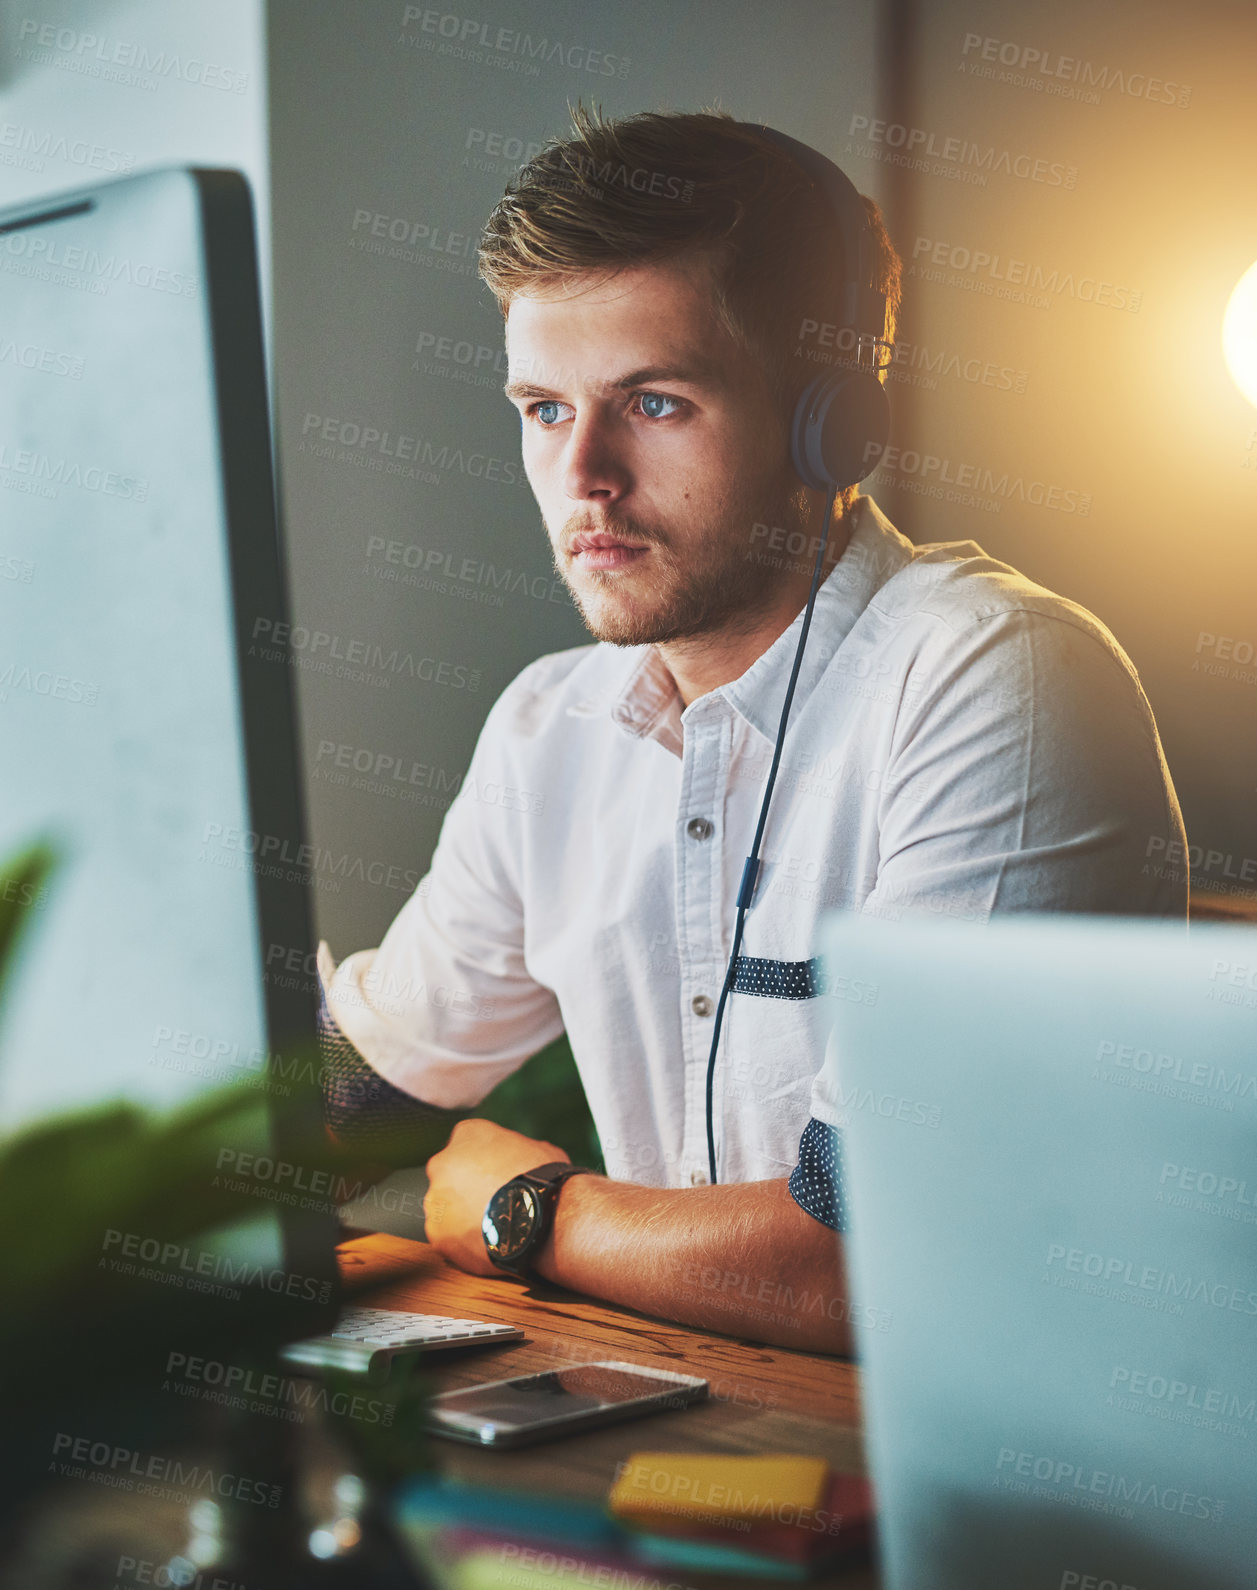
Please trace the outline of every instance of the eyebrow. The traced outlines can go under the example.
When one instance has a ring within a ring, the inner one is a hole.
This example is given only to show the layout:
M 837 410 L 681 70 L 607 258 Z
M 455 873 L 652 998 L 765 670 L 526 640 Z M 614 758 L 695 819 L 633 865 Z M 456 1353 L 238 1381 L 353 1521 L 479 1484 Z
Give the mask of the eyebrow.
M 693 357 L 686 365 L 653 365 L 640 368 L 604 385 L 602 389 L 611 392 L 625 390 L 655 382 L 663 381 L 701 387 L 714 387 L 723 383 L 724 375 L 722 367 L 712 361 Z M 562 397 L 560 393 L 546 387 L 522 380 L 507 382 L 503 389 L 507 398 L 511 400 L 529 398 L 553 399 Z

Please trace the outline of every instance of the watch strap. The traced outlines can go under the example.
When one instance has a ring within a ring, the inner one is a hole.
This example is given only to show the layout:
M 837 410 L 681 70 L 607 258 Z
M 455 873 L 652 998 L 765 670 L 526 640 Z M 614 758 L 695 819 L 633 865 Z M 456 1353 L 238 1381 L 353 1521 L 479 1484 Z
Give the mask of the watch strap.
M 527 1179 L 535 1185 L 556 1188 L 570 1176 L 587 1170 L 589 1168 L 562 1161 L 548 1163 L 523 1173 L 519 1179 Z

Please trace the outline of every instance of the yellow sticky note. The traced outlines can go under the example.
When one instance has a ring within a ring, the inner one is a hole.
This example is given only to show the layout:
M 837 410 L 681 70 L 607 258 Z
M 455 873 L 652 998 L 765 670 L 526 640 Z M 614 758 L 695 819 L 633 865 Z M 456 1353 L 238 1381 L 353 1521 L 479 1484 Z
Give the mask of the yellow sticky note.
M 637 1453 L 628 1460 L 611 1491 L 609 1501 L 610 1512 L 627 1521 L 647 1525 L 662 1519 L 688 1519 L 700 1524 L 736 1519 L 772 1521 L 798 1516 L 800 1509 L 816 1509 L 823 1504 L 831 1473 L 824 1459 L 790 1454 L 743 1456 L 665 1453 Z

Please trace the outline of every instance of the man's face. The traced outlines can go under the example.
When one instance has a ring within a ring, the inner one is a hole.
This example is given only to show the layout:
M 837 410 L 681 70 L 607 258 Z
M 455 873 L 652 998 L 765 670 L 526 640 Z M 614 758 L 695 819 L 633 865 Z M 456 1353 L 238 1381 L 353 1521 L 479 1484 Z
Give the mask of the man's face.
M 782 576 L 751 558 L 755 522 L 803 528 L 808 504 L 790 465 L 785 422 L 772 408 L 765 383 L 716 318 L 703 265 L 629 267 L 605 284 L 592 274 L 513 299 L 507 317 L 508 395 L 521 414 L 523 463 L 550 538 L 554 562 L 594 637 L 620 645 L 664 642 L 702 635 L 745 633 L 780 599 Z

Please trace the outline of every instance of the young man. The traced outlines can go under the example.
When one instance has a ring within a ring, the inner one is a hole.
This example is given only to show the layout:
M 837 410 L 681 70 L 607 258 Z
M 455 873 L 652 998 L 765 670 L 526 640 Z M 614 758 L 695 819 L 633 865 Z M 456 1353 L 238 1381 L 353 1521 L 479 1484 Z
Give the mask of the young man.
M 838 502 L 716 1069 L 714 1113 L 720 1183 L 709 1186 L 704 1093 L 713 1017 L 730 950 L 735 905 L 802 619 L 825 501 L 792 473 L 787 425 L 795 393 L 817 373 L 797 328 L 836 321 L 841 233 L 825 202 L 789 155 L 723 113 L 643 115 L 604 125 L 577 108 L 573 139 L 549 146 L 514 180 L 485 229 L 480 267 L 502 310 L 525 466 L 560 572 L 597 643 L 543 657 L 526 668 L 494 704 L 424 882 L 375 950 L 321 963 L 341 1053 L 377 1111 L 470 1107 L 533 1053 L 566 1029 L 604 1149 L 608 1176 L 545 1174 L 529 1198 L 512 1179 L 566 1158 L 559 1149 L 484 1121 L 464 1121 L 428 1166 L 427 1238 L 461 1268 L 494 1275 L 523 1227 L 515 1270 L 660 1316 L 794 1347 L 849 1350 L 833 1110 L 819 1087 L 827 998 L 868 996 L 842 979 L 822 991 L 812 961 L 820 913 L 839 906 L 882 916 L 923 909 L 978 920 L 1003 909 L 1185 914 L 1185 890 L 1142 873 L 1149 838 L 1185 838 L 1152 716 L 1130 661 L 1098 619 L 964 542 L 915 548 L 854 488 Z M 879 245 L 893 339 L 900 265 L 868 200 Z M 331 1101 L 333 1126 L 350 1126 L 349 1085 Z

